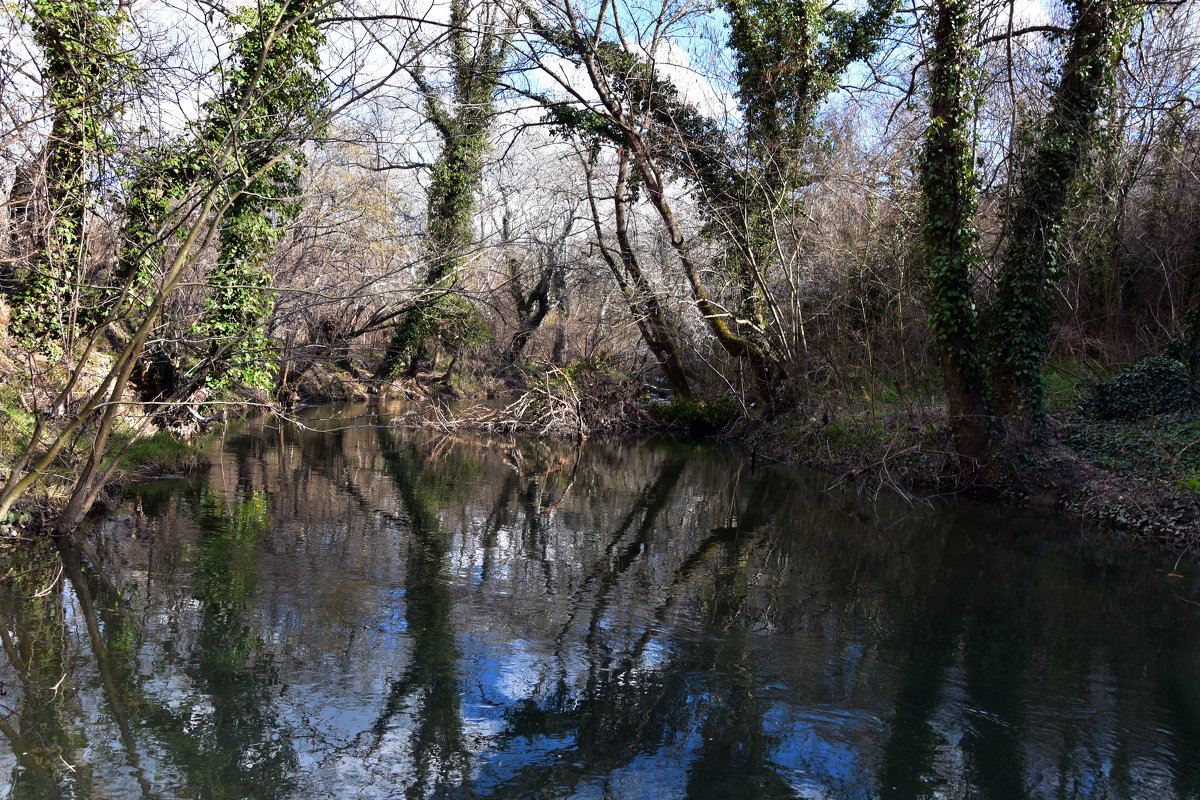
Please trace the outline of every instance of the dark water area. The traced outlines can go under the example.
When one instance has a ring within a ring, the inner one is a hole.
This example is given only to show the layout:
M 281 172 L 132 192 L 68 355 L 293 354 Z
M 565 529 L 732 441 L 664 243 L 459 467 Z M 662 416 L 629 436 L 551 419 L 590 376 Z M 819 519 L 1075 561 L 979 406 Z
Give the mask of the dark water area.
M 740 453 L 711 443 L 668 439 L 584 444 L 435 435 L 376 426 L 350 408 L 305 430 L 264 420 L 213 444 L 210 474 L 139 487 L 93 531 L 97 565 L 64 569 L 50 547 L 9 556 L 0 567 L 0 798 L 610 798 L 1200 798 L 1200 570 L 1159 553 L 1106 541 L 1074 525 L 995 507 L 874 502 L 827 489 L 828 478 L 781 466 L 754 468 Z

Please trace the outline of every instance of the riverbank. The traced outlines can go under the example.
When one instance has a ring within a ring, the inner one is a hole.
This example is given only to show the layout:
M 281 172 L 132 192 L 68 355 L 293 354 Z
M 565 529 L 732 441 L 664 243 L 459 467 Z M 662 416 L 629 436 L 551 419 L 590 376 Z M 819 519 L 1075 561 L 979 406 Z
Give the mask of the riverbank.
M 53 447 L 56 453 L 34 482 L 23 491 L 0 524 L 0 541 L 15 541 L 50 528 L 67 502 L 85 462 L 91 457 L 91 443 L 99 416 L 81 420 L 75 414 L 86 398 L 100 387 L 112 364 L 112 356 L 104 351 L 93 352 L 80 368 L 73 382 L 69 377 L 69 367 L 44 354 L 0 346 L 0 459 L 6 481 L 15 467 L 23 474 Z M 206 434 L 197 423 L 160 431 L 146 418 L 143 407 L 127 394 L 108 441 L 104 461 L 121 460 L 96 501 L 95 510 L 103 510 L 119 495 L 121 484 L 164 476 L 192 474 L 207 468 L 210 462 L 204 452 Z
M 1124 534 L 1181 553 L 1200 547 L 1200 417 L 1193 408 L 1141 417 L 1103 420 L 1092 408 L 1096 387 L 1085 379 L 1054 376 L 1046 444 L 1012 459 L 991 484 L 963 484 L 940 397 L 903 398 L 895 390 L 851 396 L 831 393 L 805 402 L 809 411 L 765 419 L 731 399 L 694 403 L 667 403 L 647 398 L 629 383 L 584 373 L 561 373 L 501 395 L 486 405 L 466 405 L 453 413 L 440 404 L 419 404 L 399 421 L 404 426 L 566 436 L 620 435 L 633 430 L 683 430 L 720 438 L 746 447 L 755 461 L 798 464 L 832 475 L 834 484 L 851 484 L 873 497 L 887 490 L 912 499 L 962 495 L 1096 521 Z
M 1200 488 L 1197 481 L 1200 421 L 1179 415 L 1164 415 L 1133 423 L 1100 422 L 1078 413 L 1058 412 L 1049 418 L 1050 443 L 1008 470 L 998 485 L 963 485 L 956 471 L 952 449 L 943 425 L 932 423 L 927 428 L 904 424 L 889 429 L 886 423 L 870 429 L 842 427 L 838 422 L 807 424 L 791 420 L 744 424 L 734 428 L 726 437 L 746 444 L 757 458 L 782 463 L 796 463 L 831 474 L 837 484 L 850 484 L 873 496 L 888 490 L 915 499 L 960 494 L 1009 505 L 1040 509 L 1099 522 L 1121 533 L 1182 553 L 1200 548 Z
M 807 410 L 766 419 L 731 398 L 689 403 L 670 403 L 647 394 L 644 384 L 607 371 L 578 367 L 528 370 L 506 380 L 425 376 L 419 381 L 375 382 L 331 368 L 314 369 L 294 383 L 289 398 L 297 407 L 346 402 L 404 400 L 410 404 L 394 421 L 400 426 L 448 431 L 471 429 L 496 433 L 583 438 L 676 430 L 716 437 L 747 448 L 754 463 L 795 463 L 831 475 L 831 485 L 849 485 L 874 498 L 886 490 L 914 500 L 958 494 L 1100 522 L 1124 534 L 1181 553 L 1200 544 L 1200 418 L 1193 412 L 1168 413 L 1135 420 L 1102 420 L 1084 410 L 1093 391 L 1087 381 L 1056 382 L 1049 422 L 1050 443 L 1005 471 L 999 485 L 965 485 L 961 482 L 939 397 L 902 397 L 899 391 L 864 392 L 855 396 L 829 393 L 800 403 Z M 131 414 L 115 444 L 125 448 L 120 469 L 100 501 L 101 510 L 120 494 L 120 484 L 206 469 L 204 434 L 193 431 L 137 432 L 137 419 Z M 44 527 L 70 492 L 71 475 L 87 450 L 76 448 L 63 452 L 55 473 L 17 507 L 7 522 L 10 534 Z M 0 398 L 7 412 L 0 427 L 0 452 L 10 464 L 32 429 L 37 399 L 9 386 Z M 263 406 L 248 403 L 244 408 L 229 406 L 232 417 Z
M 166 431 L 157 431 L 151 434 L 139 436 L 121 444 L 120 464 L 97 498 L 90 513 L 100 513 L 111 507 L 120 497 L 125 485 L 163 478 L 192 475 L 208 469 L 211 463 L 205 450 L 212 433 L 185 437 Z M 75 474 L 82 456 L 77 452 L 62 458 L 58 468 L 16 503 L 6 519 L 0 523 L 0 543 L 19 541 L 49 531 L 68 500 L 75 485 Z M 13 440 L 0 436 L 0 448 L 13 449 Z

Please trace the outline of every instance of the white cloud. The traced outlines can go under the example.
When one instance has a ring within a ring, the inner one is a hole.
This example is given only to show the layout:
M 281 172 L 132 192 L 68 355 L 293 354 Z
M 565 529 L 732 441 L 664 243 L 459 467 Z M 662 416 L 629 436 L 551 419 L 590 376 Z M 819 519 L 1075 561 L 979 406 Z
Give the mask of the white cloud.
M 665 40 L 659 43 L 656 54 L 655 66 L 658 73 L 673 83 L 677 88 L 683 98 L 708 117 L 721 118 L 732 116 L 737 113 L 737 100 L 729 91 L 721 91 L 703 74 L 692 66 L 690 53 L 674 41 Z

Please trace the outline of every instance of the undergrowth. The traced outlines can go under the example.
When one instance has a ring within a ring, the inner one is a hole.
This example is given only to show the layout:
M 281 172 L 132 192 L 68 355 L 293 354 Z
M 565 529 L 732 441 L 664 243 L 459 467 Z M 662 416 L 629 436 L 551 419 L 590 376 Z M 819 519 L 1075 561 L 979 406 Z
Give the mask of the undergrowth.
M 1200 492 L 1200 418 L 1183 414 L 1153 416 L 1133 424 L 1119 421 L 1100 420 L 1081 416 L 1073 419 L 1064 438 L 1070 447 L 1096 465 L 1119 475 L 1143 477 L 1174 482 L 1185 488 Z
M 719 399 L 694 401 L 675 400 L 670 402 L 654 402 L 646 406 L 646 411 L 652 419 L 661 424 L 684 429 L 696 433 L 711 433 L 721 430 L 742 415 L 742 405 L 733 398 L 717 398 Z

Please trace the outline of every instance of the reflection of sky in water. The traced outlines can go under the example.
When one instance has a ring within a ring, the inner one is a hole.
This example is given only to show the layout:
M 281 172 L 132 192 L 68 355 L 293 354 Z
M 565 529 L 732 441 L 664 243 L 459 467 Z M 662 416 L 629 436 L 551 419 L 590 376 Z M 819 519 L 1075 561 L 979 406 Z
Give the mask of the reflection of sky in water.
M 122 702 L 178 715 L 183 735 L 207 736 L 198 747 L 243 759 L 237 785 L 211 787 L 213 796 L 276 796 L 254 782 L 255 757 L 276 747 L 289 754 L 293 798 L 398 798 L 425 772 L 426 797 L 627 799 L 713 797 L 710 776 L 743 771 L 774 797 L 860 800 L 887 794 L 882 775 L 900 775 L 945 797 L 983 796 L 978 760 L 1010 740 L 1029 797 L 1172 797 L 1186 755 L 1200 744 L 1200 697 L 1182 682 L 1166 704 L 1158 679 L 1165 658 L 1179 674 L 1200 675 L 1200 652 L 1174 656 L 1155 631 L 1200 638 L 1197 616 L 1178 603 L 1155 606 L 1155 623 L 1137 615 L 1088 626 L 1093 608 L 1115 592 L 1145 598 L 1145 584 L 1101 585 L 1083 568 L 1031 560 L 976 531 L 991 526 L 940 518 L 889 521 L 886 536 L 785 471 L 728 474 L 743 463 L 721 451 L 590 447 L 581 452 L 534 446 L 521 463 L 545 456 L 550 466 L 518 472 L 493 449 L 440 445 L 435 457 L 403 438 L 368 430 L 347 433 L 339 449 L 319 456 L 288 450 L 289 463 L 306 466 L 304 489 L 268 451 L 261 460 L 220 458 L 209 481 L 229 510 L 248 485 L 272 497 L 271 529 L 219 565 L 203 586 L 258 586 L 251 600 L 215 616 L 197 597 L 195 502 L 185 493 L 140 524 L 136 546 L 115 522 L 109 546 L 116 578 L 137 585 L 129 600 L 142 631 L 128 657 L 134 683 Z M 63 691 L 98 800 L 143 794 L 138 776 L 169 796 L 193 797 L 211 781 L 184 764 L 182 744 L 133 714 L 136 760 L 115 732 L 106 682 L 92 649 L 79 598 L 68 588 L 61 597 L 73 672 Z M 976 685 L 989 683 L 965 629 L 991 624 L 980 611 L 1011 583 L 1027 593 L 992 616 L 1020 613 L 1025 630 L 1013 673 L 996 673 L 1005 694 L 979 697 Z M 890 755 L 928 732 L 928 765 L 889 764 Z M 205 647 L 237 653 L 220 676 L 202 675 Z M 407 519 L 438 520 L 415 541 Z M 0 767 L 11 777 L 15 756 L 0 745 Z M 553 514 L 529 501 L 534 479 Z M 380 457 L 380 441 L 390 441 L 400 465 Z M 917 717 L 897 725 L 900 704 Z M 226 642 L 211 627 L 227 617 Z
M 883 723 L 872 715 L 830 709 L 825 713 L 812 709 L 798 709 L 776 702 L 764 716 L 764 731 L 777 743 L 771 752 L 771 760 L 799 797 L 812 798 L 839 797 L 855 800 L 872 796 L 871 760 L 876 754 L 869 752 L 868 744 L 876 737 L 882 738 Z
M 615 771 L 603 782 L 597 782 L 583 791 L 569 796 L 581 800 L 585 798 L 626 797 L 632 798 L 643 797 L 679 799 L 686 797 L 682 787 L 687 784 L 689 759 L 690 752 L 679 747 L 665 747 L 653 753 L 640 756 Z M 601 789 L 601 793 L 596 793 L 595 789 Z

